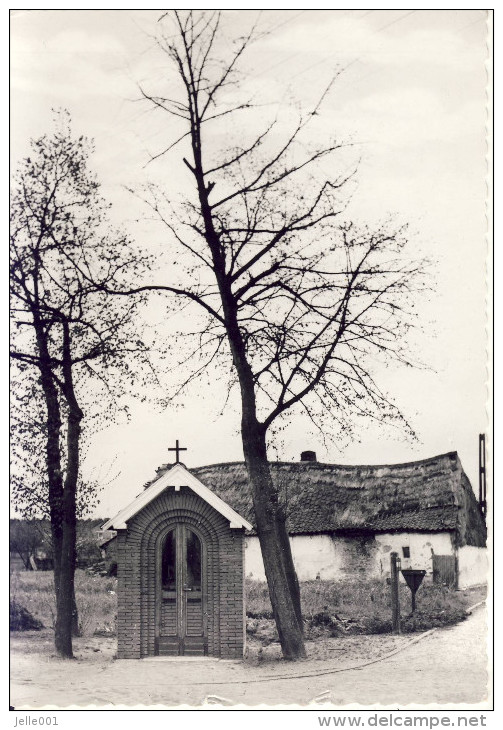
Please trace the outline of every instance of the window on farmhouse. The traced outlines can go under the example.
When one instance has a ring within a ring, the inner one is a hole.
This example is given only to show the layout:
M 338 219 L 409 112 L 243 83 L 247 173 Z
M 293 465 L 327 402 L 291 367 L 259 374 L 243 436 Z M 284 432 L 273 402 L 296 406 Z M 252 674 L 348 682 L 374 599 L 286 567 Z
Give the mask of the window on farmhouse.
M 403 548 L 402 546 L 403 557 L 406 558 L 410 558 L 410 547 L 408 546 L 404 546 Z

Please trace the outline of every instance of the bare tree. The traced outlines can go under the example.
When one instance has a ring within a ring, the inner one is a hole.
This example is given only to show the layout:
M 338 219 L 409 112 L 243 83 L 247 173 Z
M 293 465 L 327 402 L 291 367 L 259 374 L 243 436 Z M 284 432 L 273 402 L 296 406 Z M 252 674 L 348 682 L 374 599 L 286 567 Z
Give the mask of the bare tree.
M 237 69 L 242 57 L 259 36 L 254 28 L 235 40 L 225 37 L 224 18 L 220 12 L 169 11 L 160 18 L 157 43 L 171 66 L 163 81 L 141 85 L 142 97 L 169 120 L 170 143 L 151 158 L 159 163 L 183 145 L 181 156 L 192 183 L 192 191 L 181 204 L 172 203 L 166 191 L 152 185 L 144 198 L 168 229 L 170 257 L 177 246 L 183 271 L 172 281 L 129 290 L 161 289 L 197 305 L 207 320 L 200 324 L 195 347 L 185 364 L 201 359 L 181 385 L 187 385 L 211 364 L 231 362 L 241 398 L 241 435 L 270 596 L 284 657 L 292 659 L 305 655 L 298 583 L 291 554 L 284 509 L 272 479 L 267 457 L 267 435 L 286 413 L 303 410 L 322 431 L 331 419 L 343 430 L 350 429 L 356 415 L 379 419 L 397 419 L 405 429 L 408 425 L 371 375 L 376 359 L 394 358 L 410 365 L 402 340 L 413 320 L 412 293 L 421 287 L 422 262 L 409 263 L 404 257 L 405 231 L 387 222 L 371 230 L 348 221 L 345 210 L 353 170 L 342 157 L 345 145 L 335 139 L 312 145 L 308 131 L 331 88 L 325 89 L 310 113 L 296 115 L 288 133 L 275 119 L 258 129 L 253 104 L 243 96 Z M 252 131 L 246 126 L 246 113 L 252 114 Z M 232 147 L 227 143 L 233 136 L 239 139 Z M 183 181 L 182 166 L 177 179 Z
M 104 277 L 120 286 L 125 284 L 124 271 L 134 276 L 143 264 L 124 235 L 108 228 L 106 218 L 107 206 L 99 194 L 99 185 L 86 164 L 93 147 L 85 137 L 73 138 L 68 115 L 62 111 L 58 115 L 56 132 L 33 141 L 31 154 L 21 164 L 16 175 L 11 200 L 11 306 L 12 324 L 13 394 L 18 410 L 15 422 L 20 440 L 15 440 L 14 457 L 18 464 L 26 459 L 33 478 L 22 481 L 29 469 L 18 474 L 14 492 L 28 511 L 35 509 L 37 500 L 45 499 L 49 505 L 54 559 L 54 571 L 57 611 L 55 642 L 58 653 L 64 657 L 72 657 L 72 619 L 74 596 L 77 496 L 81 455 L 81 435 L 84 416 L 108 416 L 120 402 L 121 389 L 131 384 L 135 370 L 133 364 L 135 356 L 145 360 L 145 348 L 132 326 L 138 305 L 138 298 L 112 299 L 91 282 Z M 42 472 L 39 447 L 44 443 Z M 19 452 L 20 444 L 28 448 Z

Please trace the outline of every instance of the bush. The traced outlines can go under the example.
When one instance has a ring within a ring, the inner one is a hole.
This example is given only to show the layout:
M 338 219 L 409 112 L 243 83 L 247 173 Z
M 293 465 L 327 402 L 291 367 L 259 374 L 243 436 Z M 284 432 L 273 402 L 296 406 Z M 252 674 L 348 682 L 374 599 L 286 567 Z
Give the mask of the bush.
M 428 612 L 417 610 L 413 616 L 410 614 L 402 618 L 401 627 L 404 633 L 416 631 L 425 631 L 433 628 L 437 628 L 454 624 L 466 619 L 466 613 L 464 609 L 452 607 L 436 612 Z
M 43 626 L 42 622 L 37 619 L 23 606 L 18 603 L 15 599 L 11 599 L 9 608 L 10 630 L 13 631 L 18 631 L 41 630 Z
M 271 618 L 252 618 L 247 616 L 246 625 L 247 635 L 252 636 L 261 642 L 265 646 L 269 645 L 270 643 L 279 641 L 275 623 Z

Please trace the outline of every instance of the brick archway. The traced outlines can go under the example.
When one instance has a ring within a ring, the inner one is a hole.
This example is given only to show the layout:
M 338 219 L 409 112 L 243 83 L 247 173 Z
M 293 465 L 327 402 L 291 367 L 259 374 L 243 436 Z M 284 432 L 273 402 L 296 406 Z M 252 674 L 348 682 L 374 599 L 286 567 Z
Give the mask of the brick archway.
M 206 516 L 202 516 L 197 509 L 199 498 L 194 494 L 195 504 L 169 511 L 154 518 L 143 534 L 140 551 L 141 579 L 141 594 L 148 599 L 141 602 L 141 621 L 142 633 L 141 642 L 142 656 L 151 656 L 157 654 L 156 638 L 156 628 L 159 624 L 158 583 L 159 559 L 164 539 L 169 531 L 174 529 L 179 524 L 187 525 L 199 535 L 204 546 L 204 558 L 205 568 L 204 573 L 205 613 L 207 652 L 211 655 L 218 655 L 219 651 L 218 633 L 214 627 L 218 626 L 219 610 L 219 547 L 218 530 Z

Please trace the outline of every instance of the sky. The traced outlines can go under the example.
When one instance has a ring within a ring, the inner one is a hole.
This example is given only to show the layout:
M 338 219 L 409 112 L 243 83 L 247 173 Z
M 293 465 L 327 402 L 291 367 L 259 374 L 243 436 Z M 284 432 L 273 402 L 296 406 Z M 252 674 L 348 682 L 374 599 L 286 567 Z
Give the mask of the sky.
M 434 260 L 434 285 L 429 300 L 417 301 L 422 330 L 414 335 L 414 344 L 427 368 L 402 370 L 394 366 L 379 372 L 379 377 L 419 436 L 413 444 L 391 429 L 363 427 L 358 441 L 342 447 L 335 442 L 325 446 L 300 418 L 289 423 L 281 443 L 272 444 L 269 458 L 295 462 L 303 449 L 316 450 L 319 461 L 344 464 L 400 463 L 456 450 L 476 490 L 478 475 L 478 433 L 488 432 L 487 397 L 486 267 L 487 263 L 487 19 L 485 10 L 277 10 L 273 11 L 226 11 L 225 26 L 228 39 L 254 22 L 269 33 L 256 43 L 243 63 L 243 89 L 262 101 L 281 106 L 285 129 L 295 108 L 309 109 L 335 72 L 341 71 L 315 122 L 314 133 L 319 140 L 333 133 L 350 142 L 359 160 L 358 182 L 349 207 L 355 219 L 371 222 L 390 215 L 408 222 L 418 251 Z M 153 250 L 164 243 L 158 229 L 146 222 L 143 208 L 125 189 L 153 179 L 174 196 L 184 193 L 187 181 L 179 150 L 147 166 L 148 159 L 166 146 L 177 130 L 139 101 L 138 83 L 154 86 L 162 81 L 175 91 L 176 83 L 153 41 L 159 11 L 130 11 L 16 10 L 11 12 L 11 153 L 13 167 L 28 151 L 29 140 L 51 130 L 52 108 L 65 107 L 71 112 L 74 130 L 95 139 L 96 152 L 91 162 L 113 207 L 112 217 Z M 110 516 L 135 497 L 159 465 L 173 460 L 169 449 L 177 439 L 188 448 L 183 460 L 189 467 L 242 459 L 238 411 L 235 401 L 221 414 L 226 396 L 222 381 L 193 388 L 176 408 L 132 403 L 130 422 L 113 425 L 91 438 L 84 466 L 84 476 L 91 474 L 105 484 L 98 515 Z M 260 109 L 251 124 L 262 122 Z

